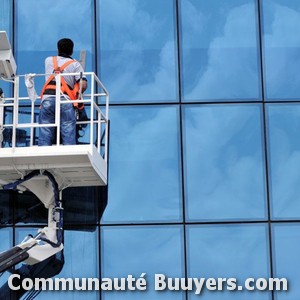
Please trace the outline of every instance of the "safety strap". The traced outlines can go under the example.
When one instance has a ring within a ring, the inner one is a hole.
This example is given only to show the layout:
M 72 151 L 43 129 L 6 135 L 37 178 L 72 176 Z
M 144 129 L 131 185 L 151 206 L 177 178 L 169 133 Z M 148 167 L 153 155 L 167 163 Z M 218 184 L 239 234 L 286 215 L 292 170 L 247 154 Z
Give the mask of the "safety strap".
M 42 89 L 40 97 L 42 98 L 44 94 L 45 90 L 49 89 L 51 90 L 55 90 L 56 88 L 56 84 L 50 84 L 53 80 L 55 83 L 55 74 L 63 73 L 64 69 L 69 65 L 74 62 L 76 61 L 74 60 L 69 60 L 62 65 L 63 66 L 58 66 L 57 57 L 58 56 L 53 56 L 53 58 L 54 74 L 49 76 L 49 77 Z M 76 100 L 79 93 L 79 83 L 75 84 L 73 89 L 70 88 L 66 82 L 63 76 L 61 78 L 61 92 L 67 94 L 71 100 Z M 78 107 L 78 103 L 74 101 L 73 104 L 76 107 Z

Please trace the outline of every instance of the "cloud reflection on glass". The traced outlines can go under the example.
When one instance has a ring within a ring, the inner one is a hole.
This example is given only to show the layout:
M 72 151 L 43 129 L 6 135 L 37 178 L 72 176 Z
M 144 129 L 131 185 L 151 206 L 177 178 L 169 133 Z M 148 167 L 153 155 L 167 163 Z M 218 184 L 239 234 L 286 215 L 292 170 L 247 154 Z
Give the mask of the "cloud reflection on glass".
M 184 144 L 185 166 L 185 177 L 187 212 L 187 219 L 192 220 L 225 220 L 266 219 L 265 183 L 262 138 L 262 114 L 260 105 L 206 105 L 196 106 L 185 106 L 183 113 Z
M 108 203 L 102 219 L 105 222 L 121 222 L 180 221 L 181 215 L 180 163 L 178 117 L 179 112 L 177 106 L 138 106 L 134 107 L 112 107 L 110 111 L 111 126 L 110 130 L 109 177 L 108 193 L 109 197 Z
M 300 64 L 300 38 L 299 31 L 294 29 L 300 27 L 300 8 L 298 0 L 291 0 L 287 1 L 281 0 L 262 0 L 263 23 L 263 37 L 264 53 L 265 95 L 268 100 L 279 100 L 300 99 L 300 78 L 299 74 Z
M 93 22 L 93 0 L 72 1 L 74 0 L 53 1 L 50 6 L 48 1 L 41 1 L 29 0 L 25 1 L 17 0 L 15 4 L 16 15 L 18 16 L 16 23 L 16 60 L 18 67 L 18 74 L 35 73 L 44 73 L 44 61 L 46 57 L 57 54 L 57 41 L 62 38 L 66 37 L 72 39 L 74 43 L 74 52 L 73 57 L 78 60 L 80 50 L 87 50 L 86 61 L 86 71 L 95 71 L 92 52 L 94 54 L 94 39 L 93 35 L 94 31 Z M 44 78 L 38 77 L 35 81 L 36 89 L 39 94 L 44 83 Z M 25 85 L 22 84 L 21 94 L 26 93 Z M 72 6 L 72 13 L 66 13 L 70 8 Z
M 177 97 L 176 53 L 175 46 L 174 1 L 170 0 L 161 1 L 157 0 L 147 1 L 149 0 L 104 0 L 100 2 L 99 9 L 100 26 L 99 27 L 100 38 L 99 39 L 101 51 L 99 69 L 104 83 L 110 91 L 111 101 L 120 103 L 129 102 L 144 102 L 175 101 Z
M 300 214 L 300 204 L 299 200 L 300 190 L 300 174 L 298 166 L 300 165 L 300 140 L 299 136 L 300 128 L 300 104 L 269 104 L 267 107 L 268 132 L 269 152 L 269 175 L 270 183 L 271 205 L 272 218 L 277 219 L 288 219 L 299 218 Z
M 273 224 L 272 227 L 273 255 L 273 259 L 274 277 L 283 278 L 288 278 L 288 292 L 284 292 L 280 291 L 275 293 L 275 300 L 289 300 L 298 299 L 300 292 L 300 287 L 298 283 L 298 279 L 300 276 L 300 271 L 299 267 L 294 267 L 300 265 L 300 225 L 295 223 L 291 223 L 287 224 Z
M 182 79 L 183 91 L 183 96 L 185 101 L 203 101 L 207 100 L 216 101 L 236 100 L 240 101 L 247 100 L 259 100 L 260 96 L 260 85 L 257 24 L 257 8 L 254 0 L 237 0 L 229 1 L 217 0 L 211 1 L 181 0 L 181 30 L 182 40 L 181 44 L 183 80 Z
M 268 228 L 266 224 L 249 224 L 247 225 L 189 225 L 187 231 L 187 243 L 188 277 L 219 278 L 237 278 L 238 282 L 241 286 L 247 278 L 270 278 L 268 251 L 267 232 Z M 238 291 L 230 292 L 225 289 L 221 291 L 204 291 L 200 295 L 200 299 L 211 300 L 233 300 L 271 300 L 271 293 L 267 291 Z M 199 295 L 194 295 L 194 293 L 190 293 L 190 300 L 199 299 Z
M 116 278 L 125 277 L 130 274 L 136 278 L 140 277 L 142 273 L 146 273 L 147 291 L 127 291 L 120 294 L 120 292 L 103 292 L 103 300 L 113 300 L 118 299 L 131 300 L 135 299 L 137 300 L 144 299 L 151 300 L 155 299 L 174 300 L 181 300 L 185 299 L 183 291 L 155 291 L 154 280 L 154 274 L 163 274 L 170 277 L 184 277 L 183 258 L 183 228 L 180 226 L 164 226 L 125 226 L 103 227 L 101 232 L 102 246 L 102 277 Z

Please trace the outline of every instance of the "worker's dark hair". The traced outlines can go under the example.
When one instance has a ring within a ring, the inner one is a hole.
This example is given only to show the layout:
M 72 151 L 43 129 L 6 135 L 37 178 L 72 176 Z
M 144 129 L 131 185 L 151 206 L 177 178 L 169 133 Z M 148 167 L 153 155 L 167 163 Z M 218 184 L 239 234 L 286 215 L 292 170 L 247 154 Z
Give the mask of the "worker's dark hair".
M 72 40 L 68 38 L 65 38 L 61 39 L 57 42 L 58 54 L 71 55 L 73 54 L 73 50 L 74 44 Z

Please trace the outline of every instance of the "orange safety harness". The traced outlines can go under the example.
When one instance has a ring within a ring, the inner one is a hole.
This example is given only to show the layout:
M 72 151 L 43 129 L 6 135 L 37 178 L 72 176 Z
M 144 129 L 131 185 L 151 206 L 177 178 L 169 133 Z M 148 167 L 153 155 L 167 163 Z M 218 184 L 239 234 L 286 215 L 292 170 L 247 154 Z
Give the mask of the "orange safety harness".
M 41 100 L 46 90 L 56 90 L 55 74 L 63 73 L 64 69 L 69 65 L 76 61 L 73 59 L 69 60 L 59 67 L 57 61 L 57 56 L 53 56 L 53 64 L 54 68 L 53 75 L 49 76 L 49 77 L 42 89 L 41 94 Z M 73 89 L 67 84 L 63 76 L 61 76 L 61 92 L 68 95 L 71 100 L 77 100 L 80 92 L 80 86 L 78 82 L 76 83 L 75 84 Z M 84 106 L 83 103 L 78 103 L 75 101 L 73 101 L 73 106 L 81 110 Z

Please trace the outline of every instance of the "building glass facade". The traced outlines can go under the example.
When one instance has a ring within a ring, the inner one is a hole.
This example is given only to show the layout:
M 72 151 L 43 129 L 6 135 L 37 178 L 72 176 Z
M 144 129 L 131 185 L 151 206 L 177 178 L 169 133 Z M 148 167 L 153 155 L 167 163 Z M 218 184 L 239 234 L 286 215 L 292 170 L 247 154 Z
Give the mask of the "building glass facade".
M 63 37 L 70 37 L 75 43 L 74 57 L 78 58 L 81 49 L 87 50 L 86 71 L 95 71 L 110 93 L 110 126 L 108 204 L 99 222 L 99 207 L 88 207 L 88 200 L 99 196 L 90 188 L 85 194 L 81 220 L 75 221 L 69 216 L 65 233 L 65 264 L 58 277 L 73 278 L 77 277 L 120 278 L 130 274 L 137 278 L 146 272 L 147 291 L 99 291 L 41 292 L 36 299 L 150 299 L 170 299 L 191 300 L 200 297 L 193 291 L 154 291 L 154 274 L 164 274 L 169 277 L 190 278 L 225 278 L 236 277 L 240 283 L 250 277 L 256 278 L 283 277 L 289 279 L 288 291 L 205 291 L 200 295 L 203 300 L 223 299 L 252 300 L 298 300 L 300 296 L 300 285 L 296 282 L 300 275 L 300 186 L 300 75 L 300 36 L 296 30 L 300 24 L 300 0 L 77 0 L 25 0 L 0 0 L 0 30 L 6 31 L 13 47 L 19 74 L 44 73 L 44 58 L 56 54 L 56 42 Z M 35 232 L 37 225 L 16 217 L 22 214 L 25 205 L 18 200 L 12 202 L 10 194 L 0 194 L 0 252 L 19 243 L 26 234 Z M 0 285 L 4 285 L 9 275 L 6 271 L 0 278 Z M 0 81 L 6 95 L 11 93 L 9 86 Z M 71 191 L 67 199 L 75 199 L 79 194 Z M 41 88 L 43 82 L 37 82 L 37 87 Z

